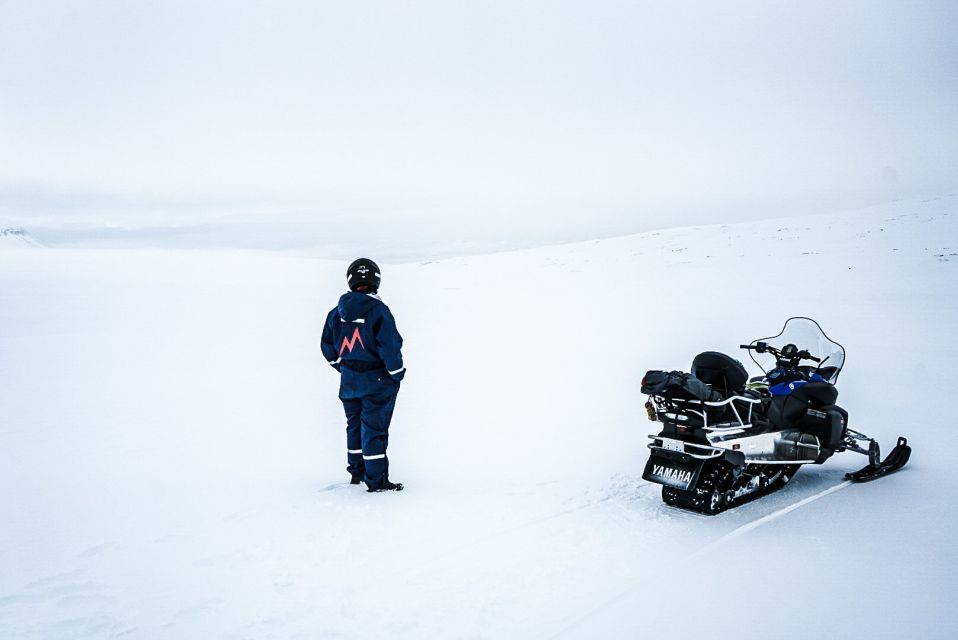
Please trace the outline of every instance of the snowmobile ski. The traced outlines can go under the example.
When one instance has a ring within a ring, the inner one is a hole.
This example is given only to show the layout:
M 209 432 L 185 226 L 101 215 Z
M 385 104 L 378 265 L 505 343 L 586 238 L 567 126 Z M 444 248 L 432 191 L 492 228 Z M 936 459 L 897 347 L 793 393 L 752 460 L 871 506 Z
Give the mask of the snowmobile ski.
M 900 469 L 908 462 L 911 454 L 911 448 L 907 443 L 907 439 L 900 436 L 895 447 L 881 463 L 876 465 L 870 464 L 855 472 L 846 473 L 845 478 L 854 482 L 867 482 L 882 477 Z

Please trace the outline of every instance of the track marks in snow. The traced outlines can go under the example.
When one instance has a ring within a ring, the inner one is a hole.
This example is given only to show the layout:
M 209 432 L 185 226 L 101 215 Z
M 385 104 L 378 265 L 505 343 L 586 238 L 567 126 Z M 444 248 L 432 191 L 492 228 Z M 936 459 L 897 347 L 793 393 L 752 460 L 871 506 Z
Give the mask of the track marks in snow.
M 20 594 L 0 598 L 0 621 L 8 615 L 34 621 L 32 625 L 21 625 L 14 629 L 7 629 L 0 623 L 0 634 L 5 638 L 32 637 L 73 638 L 120 638 L 136 632 L 136 627 L 127 624 L 120 618 L 109 614 L 109 608 L 117 606 L 118 600 L 108 585 L 86 579 L 83 570 L 77 570 L 56 574 L 28 583 Z M 30 615 L 21 615 L 28 610 Z
M 136 632 L 136 628 L 127 626 L 110 616 L 102 615 L 82 617 L 61 620 L 51 625 L 44 637 L 105 638 L 109 639 L 127 637 Z
M 451 558 L 455 558 L 470 550 L 495 541 L 507 536 L 529 529 L 547 522 L 595 507 L 612 499 L 612 494 L 602 497 L 546 515 L 533 518 L 524 522 L 495 530 L 481 535 L 461 544 L 450 548 L 433 556 L 427 563 L 418 565 L 420 569 L 427 570 Z
M 225 602 L 224 598 L 216 597 L 212 597 L 197 601 L 191 605 L 177 611 L 173 618 L 175 622 L 170 624 L 187 622 L 188 623 L 193 621 L 200 617 L 213 612 Z
M 525 538 L 555 535 L 557 531 L 563 531 L 566 537 L 583 526 L 581 520 L 575 517 L 589 512 L 588 520 L 593 523 L 601 517 L 627 521 L 643 520 L 650 513 L 650 509 L 635 509 L 637 503 L 652 504 L 652 492 L 659 487 L 636 476 L 617 475 L 612 478 L 611 488 L 591 493 L 587 492 L 580 498 L 566 501 L 565 507 L 477 535 L 463 542 L 439 551 L 424 560 L 420 560 L 405 570 L 413 582 L 424 579 L 433 572 L 446 570 L 451 566 L 468 566 L 479 558 L 487 556 L 492 560 L 499 557 L 501 547 L 515 544 L 517 538 Z M 585 530 L 582 536 L 574 536 L 584 545 L 589 532 Z M 608 507 L 599 513 L 592 511 L 602 507 Z M 572 518 L 559 526 L 555 522 Z M 496 608 L 487 602 L 488 607 Z M 658 499 L 657 491 L 653 496 Z
M 612 478 L 611 483 L 612 487 L 606 494 L 590 498 L 586 497 L 585 501 L 547 515 L 542 515 L 519 524 L 494 531 L 457 548 L 465 549 L 511 534 L 597 507 L 604 504 L 617 503 L 630 506 L 634 504 L 637 492 L 655 488 L 659 485 L 643 480 L 634 481 L 624 480 L 620 474 Z
M 740 526 L 729 533 L 701 548 L 690 557 L 690 559 L 699 558 L 717 549 L 727 543 L 746 534 L 803 506 L 849 486 L 852 482 L 847 480 L 829 488 L 762 517 Z
M 707 554 L 718 549 L 731 541 L 742 537 L 768 523 L 784 516 L 799 508 L 842 489 L 853 483 L 849 481 L 844 481 L 770 513 L 754 519 L 738 527 L 717 539 L 703 546 L 684 558 L 684 562 L 693 562 L 701 559 Z M 565 637 L 581 629 L 582 625 L 600 612 L 645 588 L 643 584 L 636 587 L 631 587 L 620 592 L 595 606 L 587 612 L 577 618 L 554 634 L 547 636 L 549 640 L 554 640 Z M 711 516 L 692 514 L 677 509 L 666 507 L 669 511 L 668 516 L 675 517 L 675 511 L 681 512 L 683 516 L 692 516 L 688 519 L 715 520 L 718 516 Z
M 116 545 L 108 542 L 104 542 L 90 547 L 77 554 L 77 558 L 84 559 L 93 558 L 93 557 L 114 552 L 121 548 Z

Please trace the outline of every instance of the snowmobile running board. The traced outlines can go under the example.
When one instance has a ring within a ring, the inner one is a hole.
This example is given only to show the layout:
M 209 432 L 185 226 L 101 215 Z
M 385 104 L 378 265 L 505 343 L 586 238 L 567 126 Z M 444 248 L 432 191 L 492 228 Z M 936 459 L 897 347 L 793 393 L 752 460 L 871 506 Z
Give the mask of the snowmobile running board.
M 907 443 L 907 439 L 903 437 L 899 437 L 895 447 L 884 460 L 879 463 L 873 460 L 870 464 L 856 472 L 846 473 L 845 479 L 855 482 L 867 482 L 882 477 L 900 469 L 908 462 L 911 454 L 911 448 Z M 877 445 L 875 449 L 877 454 Z

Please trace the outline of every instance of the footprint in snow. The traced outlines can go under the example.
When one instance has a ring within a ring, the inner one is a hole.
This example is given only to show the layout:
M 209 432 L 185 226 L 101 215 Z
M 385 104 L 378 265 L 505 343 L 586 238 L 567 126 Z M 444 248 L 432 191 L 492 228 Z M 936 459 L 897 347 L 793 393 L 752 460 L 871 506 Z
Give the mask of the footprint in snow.
M 60 608 L 76 607 L 84 611 L 87 611 L 94 607 L 107 605 L 116 602 L 116 598 L 107 595 L 85 594 L 76 594 L 62 597 L 57 600 L 56 605 Z
M 77 555 L 78 558 L 88 558 L 100 555 L 111 551 L 115 551 L 119 548 L 112 543 L 105 542 L 100 544 L 95 545 L 84 550 Z
M 340 482 L 328 485 L 322 488 L 317 491 L 318 493 L 334 491 L 338 489 L 346 488 L 352 486 L 347 482 Z
M 59 637 L 120 638 L 135 633 L 136 627 L 129 626 L 110 616 L 102 615 L 81 617 L 59 620 L 48 628 L 50 632 L 43 637 Z
M 17 595 L 13 595 L 0 597 L 0 609 L 23 604 L 33 604 L 44 601 L 46 599 L 43 595 L 37 594 L 21 594 Z
M 225 602 L 223 598 L 219 597 L 212 597 L 198 601 L 192 605 L 179 610 L 174 617 L 175 621 L 180 622 L 188 620 L 192 620 L 211 612 L 218 608 Z
M 83 575 L 81 568 L 76 570 L 55 574 L 36 580 L 24 586 L 28 589 L 44 589 L 49 586 L 54 586 L 79 577 Z

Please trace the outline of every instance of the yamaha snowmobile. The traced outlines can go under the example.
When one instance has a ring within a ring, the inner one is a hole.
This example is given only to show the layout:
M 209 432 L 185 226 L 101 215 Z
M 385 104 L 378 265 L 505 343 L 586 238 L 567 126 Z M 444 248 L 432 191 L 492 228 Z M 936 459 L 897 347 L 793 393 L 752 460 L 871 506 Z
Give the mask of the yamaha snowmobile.
M 713 515 L 784 487 L 805 464 L 822 464 L 835 453 L 850 451 L 868 456 L 869 464 L 857 472 L 846 474 L 846 479 L 861 482 L 875 479 L 904 467 L 912 451 L 903 437 L 883 461 L 877 441 L 848 427 L 848 411 L 837 405 L 838 391 L 835 386 L 845 361 L 845 348 L 828 338 L 815 320 L 793 316 L 778 335 L 740 345 L 766 374 L 750 379 L 742 364 L 728 355 L 712 351 L 699 354 L 693 360 L 690 373 L 650 370 L 642 380 L 642 392 L 649 396 L 645 406 L 650 420 L 661 423 L 662 431 L 651 437 L 651 453 L 642 478 L 662 485 L 662 499 L 666 504 Z

